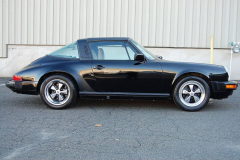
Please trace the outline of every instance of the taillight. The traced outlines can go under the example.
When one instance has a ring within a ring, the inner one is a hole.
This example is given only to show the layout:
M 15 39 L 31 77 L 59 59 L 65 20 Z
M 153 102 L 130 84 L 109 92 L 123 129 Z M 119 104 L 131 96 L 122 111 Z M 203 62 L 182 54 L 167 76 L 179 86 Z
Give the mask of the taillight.
M 21 77 L 17 75 L 14 75 L 13 78 L 14 81 L 22 81 Z

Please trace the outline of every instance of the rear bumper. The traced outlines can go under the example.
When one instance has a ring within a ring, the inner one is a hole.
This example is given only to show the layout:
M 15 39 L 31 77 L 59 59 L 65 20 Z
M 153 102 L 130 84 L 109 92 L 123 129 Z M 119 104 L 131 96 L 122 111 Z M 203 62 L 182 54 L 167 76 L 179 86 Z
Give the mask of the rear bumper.
M 38 94 L 37 89 L 37 82 L 35 81 L 18 81 L 8 80 L 10 81 L 6 81 L 5 84 L 6 86 L 14 92 L 18 93 L 27 94 Z
M 238 86 L 237 82 L 233 81 L 220 82 L 216 81 L 211 81 L 212 91 L 211 98 L 216 99 L 222 99 L 227 98 L 231 95 L 232 95 L 234 89 L 228 89 L 227 90 L 226 85 L 237 85 L 238 88 Z

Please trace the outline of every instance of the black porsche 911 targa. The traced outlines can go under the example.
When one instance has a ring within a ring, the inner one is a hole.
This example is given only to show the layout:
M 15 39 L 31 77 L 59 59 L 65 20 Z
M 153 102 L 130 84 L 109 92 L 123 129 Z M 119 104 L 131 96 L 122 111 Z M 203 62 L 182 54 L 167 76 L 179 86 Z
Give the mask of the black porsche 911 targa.
M 236 82 L 228 81 L 228 74 L 224 66 L 204 64 L 176 62 L 164 60 L 152 54 L 139 44 L 130 38 L 88 38 L 86 39 L 80 39 L 60 49 L 33 62 L 14 75 L 12 80 L 6 82 L 6 86 L 15 92 L 25 94 L 40 94 L 42 101 L 49 107 L 55 109 L 62 109 L 70 106 L 76 101 L 77 97 L 86 98 L 104 98 L 108 99 L 117 98 L 126 98 L 170 99 L 172 98 L 179 107 L 188 111 L 196 111 L 201 109 L 206 106 L 210 98 L 219 99 L 227 98 L 238 86 Z

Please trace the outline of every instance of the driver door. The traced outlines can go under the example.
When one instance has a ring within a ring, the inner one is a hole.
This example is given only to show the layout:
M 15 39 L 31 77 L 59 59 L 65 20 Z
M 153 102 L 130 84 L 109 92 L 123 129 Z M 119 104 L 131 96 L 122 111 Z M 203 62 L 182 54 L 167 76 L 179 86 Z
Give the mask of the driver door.
M 155 61 L 147 61 L 143 63 L 139 63 L 138 61 L 134 61 L 134 56 L 137 52 L 132 45 L 125 41 L 99 41 L 97 42 L 91 42 L 89 43 L 92 55 L 93 55 L 92 66 L 92 71 L 94 75 L 96 81 L 99 88 L 102 92 L 119 92 L 123 93 L 127 92 L 134 93 L 161 93 L 161 89 L 162 71 L 160 63 Z

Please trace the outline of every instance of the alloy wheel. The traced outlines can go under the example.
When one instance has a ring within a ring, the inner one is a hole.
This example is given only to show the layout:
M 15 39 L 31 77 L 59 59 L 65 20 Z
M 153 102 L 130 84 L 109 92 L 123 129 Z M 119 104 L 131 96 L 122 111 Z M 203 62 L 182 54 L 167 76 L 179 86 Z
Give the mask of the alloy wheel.
M 188 81 L 181 85 L 180 89 L 179 90 L 179 97 L 182 103 L 189 107 L 193 107 L 197 106 L 202 103 L 205 97 L 205 90 L 202 84 L 196 81 L 190 80 L 192 81 Z
M 70 88 L 68 84 L 64 81 L 59 79 L 54 79 L 47 83 L 46 87 L 45 85 L 44 93 L 46 98 L 48 102 L 52 104 L 53 105 L 61 105 L 67 102 L 70 96 Z

